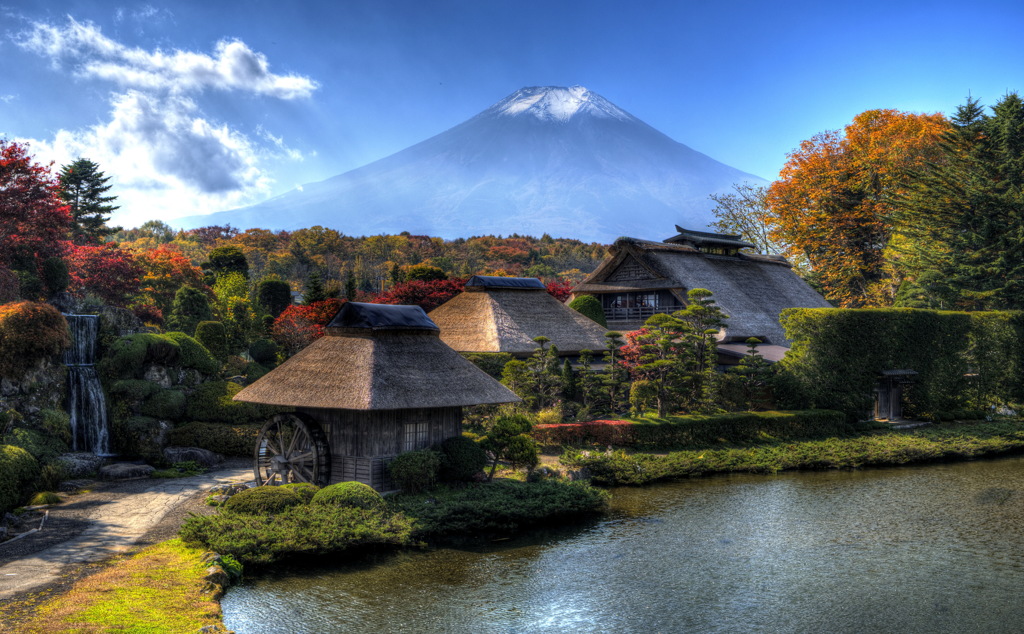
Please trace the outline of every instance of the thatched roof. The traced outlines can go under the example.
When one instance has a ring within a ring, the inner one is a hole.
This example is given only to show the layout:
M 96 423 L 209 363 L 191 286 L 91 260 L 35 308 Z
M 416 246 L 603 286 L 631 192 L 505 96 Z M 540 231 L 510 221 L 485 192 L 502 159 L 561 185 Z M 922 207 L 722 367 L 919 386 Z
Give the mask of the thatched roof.
M 564 305 L 547 293 L 544 285 L 534 278 L 487 278 L 475 275 L 467 284 L 464 292 L 431 311 L 430 317 L 441 330 L 440 338 L 458 352 L 504 352 L 519 356 L 529 355 L 538 347 L 533 338 L 540 336 L 549 338 L 562 354 L 576 354 L 582 349 L 599 350 L 604 349 L 606 328 Z
M 729 316 L 723 336 L 726 340 L 743 341 L 750 337 L 757 337 L 770 344 L 789 345 L 778 317 L 782 310 L 793 307 L 829 307 L 828 302 L 793 272 L 790 264 L 782 257 L 750 254 L 720 255 L 705 253 L 695 246 L 620 237 L 609 249 L 609 254 L 596 270 L 574 289 L 574 293 L 601 294 L 669 289 L 684 304 L 687 291 L 696 288 L 705 288 L 711 291 L 718 306 Z
M 439 340 L 437 327 L 418 306 L 375 305 L 348 302 L 327 327 L 327 335 L 317 340 L 281 365 L 235 395 L 234 400 L 280 406 L 356 410 L 380 410 L 466 406 L 520 401 L 517 396 Z

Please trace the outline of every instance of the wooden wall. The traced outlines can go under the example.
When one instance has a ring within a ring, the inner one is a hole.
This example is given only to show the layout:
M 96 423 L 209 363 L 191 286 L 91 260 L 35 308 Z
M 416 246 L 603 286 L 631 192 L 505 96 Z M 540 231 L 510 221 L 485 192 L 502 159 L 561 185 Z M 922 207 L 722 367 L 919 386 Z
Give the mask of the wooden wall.
M 395 457 L 407 449 L 403 446 L 407 425 L 414 425 L 423 433 L 417 434 L 415 443 L 410 449 L 426 448 L 447 438 L 460 435 L 462 415 L 460 407 L 445 408 L 365 411 L 303 408 L 302 411 L 314 418 L 321 426 L 327 436 L 332 456 L 331 483 L 354 480 L 367 484 L 381 491 L 394 490 L 385 466 Z

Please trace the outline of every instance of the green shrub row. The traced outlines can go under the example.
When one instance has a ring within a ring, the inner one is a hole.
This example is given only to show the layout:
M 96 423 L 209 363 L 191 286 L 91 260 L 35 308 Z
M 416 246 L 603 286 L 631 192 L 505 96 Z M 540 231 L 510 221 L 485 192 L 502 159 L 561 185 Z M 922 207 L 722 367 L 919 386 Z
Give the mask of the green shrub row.
M 229 381 L 208 381 L 198 386 L 187 400 L 186 417 L 192 420 L 211 421 L 237 425 L 264 421 L 284 409 L 231 400 L 242 388 L 239 384 Z
M 112 342 L 97 365 L 101 376 L 109 382 L 119 379 L 140 379 L 147 364 L 194 369 L 206 375 L 214 375 L 219 371 L 220 365 L 213 355 L 193 338 L 181 332 L 172 332 L 164 334 L 141 333 L 120 337 Z
M 197 447 L 209 450 L 227 456 L 252 457 L 255 448 L 257 435 L 261 427 L 261 424 L 243 424 L 233 425 L 218 423 L 192 422 L 173 429 L 168 435 L 168 443 L 172 446 Z
M 5 445 L 0 445 L 0 515 L 18 506 L 24 502 L 32 491 L 40 473 L 40 468 L 38 463 L 29 452 L 20 447 Z
M 773 473 L 785 470 L 804 469 L 850 469 L 872 466 L 888 466 L 931 461 L 971 459 L 989 455 L 1024 451 L 1024 425 L 1016 421 L 996 423 L 947 425 L 904 431 L 894 430 L 851 438 L 836 438 L 741 448 L 673 452 L 667 455 L 631 454 L 621 451 L 606 453 L 571 451 L 562 456 L 562 463 L 588 470 L 594 484 L 604 486 L 641 485 L 659 481 L 718 473 L 744 472 L 749 473 Z
M 1024 402 L 1024 312 L 988 312 L 970 313 L 907 309 L 788 309 L 782 313 L 782 322 L 794 346 L 778 365 L 780 372 L 775 392 L 779 403 L 791 408 L 826 408 L 840 410 L 852 421 L 869 417 L 873 404 L 873 389 L 882 370 L 913 370 L 918 373 L 905 396 L 909 415 L 926 417 L 936 412 L 984 408 L 994 404 Z
M 550 447 L 608 446 L 644 450 L 656 450 L 709 447 L 727 444 L 743 444 L 849 435 L 852 431 L 841 412 L 827 410 L 806 410 L 783 412 L 740 412 L 711 415 L 692 415 L 668 417 L 664 419 L 630 419 L 626 421 L 603 421 L 583 423 L 561 423 L 535 426 L 532 435 L 539 445 Z

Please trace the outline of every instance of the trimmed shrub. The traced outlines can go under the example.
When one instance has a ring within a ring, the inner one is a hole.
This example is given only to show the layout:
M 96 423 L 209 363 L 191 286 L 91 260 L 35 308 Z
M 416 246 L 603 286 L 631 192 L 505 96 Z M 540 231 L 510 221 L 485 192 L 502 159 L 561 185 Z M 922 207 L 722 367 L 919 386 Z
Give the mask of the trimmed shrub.
M 536 426 L 532 434 L 539 444 L 549 447 L 572 446 L 623 447 L 644 450 L 655 450 L 712 447 L 727 444 L 756 444 L 776 441 L 847 436 L 853 432 L 842 413 L 830 410 L 808 410 L 787 412 L 741 412 L 712 415 L 690 415 L 658 419 L 597 421 L 581 423 L 566 423 Z
M 70 415 L 65 411 L 50 409 L 42 409 L 40 413 L 39 423 L 45 433 L 49 436 L 59 440 L 65 445 L 70 445 L 72 441 L 70 422 Z
M 448 481 L 472 481 L 477 474 L 482 472 L 487 463 L 487 456 L 483 449 L 472 439 L 461 436 L 457 436 L 442 441 L 437 448 L 441 456 L 440 470 L 439 474 L 442 479 Z
M 506 364 L 514 358 L 510 353 L 473 353 L 471 354 L 464 354 L 465 358 L 471 362 L 487 374 L 496 379 L 500 379 Z
M 275 318 L 281 314 L 291 303 L 291 287 L 287 282 L 280 280 L 272 280 L 268 279 L 260 282 L 257 287 L 257 304 L 273 317 Z
M 150 416 L 161 419 L 174 421 L 181 420 L 184 415 L 186 407 L 186 395 L 182 390 L 170 389 L 162 389 L 143 402 L 140 407 L 140 413 L 145 416 Z
M 195 340 L 204 347 L 217 359 L 223 359 L 227 354 L 227 337 L 225 328 L 223 323 L 218 321 L 202 321 L 197 324 L 195 332 Z
M 19 447 L 25 450 L 41 463 L 47 463 L 55 460 L 57 456 L 68 451 L 68 445 L 56 437 L 33 429 L 15 428 L 8 433 L 4 439 L 7 445 Z
M 567 306 L 594 321 L 603 327 L 607 327 L 607 321 L 600 300 L 591 295 L 578 295 Z
M 270 515 L 279 513 L 286 509 L 303 503 L 303 495 L 293 489 L 277 486 L 260 486 L 242 491 L 230 497 L 223 505 L 224 511 L 238 514 L 253 515 Z
M 257 437 L 261 424 L 247 424 L 233 425 L 203 422 L 191 422 L 170 431 L 167 437 L 169 445 L 183 447 L 196 447 L 206 449 L 222 455 L 251 458 L 255 448 Z
M 139 457 L 148 461 L 157 462 L 162 461 L 162 450 L 164 433 L 168 425 L 148 416 L 131 416 L 121 420 L 115 419 L 111 427 L 111 442 L 116 451 L 122 455 Z
M 277 354 L 279 349 L 276 343 L 269 339 L 260 339 L 251 343 L 248 350 L 250 356 L 254 362 L 263 365 L 271 365 L 275 363 Z
M 358 482 L 351 481 L 333 484 L 325 487 L 316 492 L 312 499 L 312 505 L 327 505 L 366 509 L 376 509 L 384 507 L 384 500 L 378 492 L 368 485 Z
M 109 395 L 116 397 L 122 397 L 126 400 L 132 402 L 140 402 L 157 394 L 163 390 L 159 384 L 151 381 L 140 379 L 121 379 L 113 382 L 109 388 Z
M 188 400 L 186 411 L 187 417 L 193 420 L 201 420 L 221 422 L 236 425 L 265 420 L 282 409 L 231 400 L 243 387 L 231 381 L 209 381 L 198 386 Z
M 207 375 L 215 375 L 219 372 L 220 364 L 209 351 L 195 339 L 182 332 L 169 332 L 164 336 L 178 344 L 180 351 L 180 365 L 185 368 L 191 368 Z
M 67 322 L 57 309 L 50 305 L 26 301 L 0 305 L 0 376 L 17 379 L 36 366 L 41 360 L 56 355 L 70 344 Z
M 145 333 L 140 333 L 117 338 L 113 341 L 97 365 L 101 377 L 109 381 L 120 379 L 141 378 L 147 364 L 155 364 L 173 366 L 178 364 L 181 353 L 180 346 L 172 339 L 164 335 Z
M 304 504 L 309 504 L 320 489 L 320 488 L 310 483 L 300 482 L 281 485 L 279 487 L 295 491 L 302 499 Z
M 428 449 L 404 452 L 396 457 L 388 466 L 394 484 L 404 491 L 411 493 L 419 492 L 429 488 L 436 484 L 440 469 L 441 461 L 441 453 Z
M 40 470 L 39 464 L 33 456 L 23 448 L 9 445 L 0 445 L 0 474 L 4 475 L 0 479 L 0 512 L 6 512 L 18 506 L 26 500 L 39 476 Z

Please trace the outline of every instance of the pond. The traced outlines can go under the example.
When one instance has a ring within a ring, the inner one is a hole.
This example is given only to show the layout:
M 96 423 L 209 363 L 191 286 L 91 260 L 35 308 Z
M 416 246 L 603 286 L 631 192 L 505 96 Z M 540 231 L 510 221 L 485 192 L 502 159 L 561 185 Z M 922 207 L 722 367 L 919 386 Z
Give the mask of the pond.
M 988 461 L 848 472 L 791 473 L 775 476 L 721 476 L 636 489 L 615 489 L 612 514 L 588 525 L 470 548 L 407 552 L 350 565 L 276 572 L 231 589 L 223 601 L 226 626 L 241 634 L 280 632 L 867 632 L 1007 632 L 1024 630 L 1024 603 L 1021 599 L 1024 565 L 1024 457 Z

